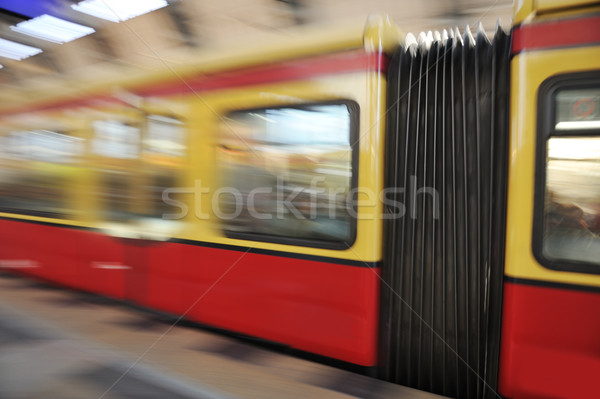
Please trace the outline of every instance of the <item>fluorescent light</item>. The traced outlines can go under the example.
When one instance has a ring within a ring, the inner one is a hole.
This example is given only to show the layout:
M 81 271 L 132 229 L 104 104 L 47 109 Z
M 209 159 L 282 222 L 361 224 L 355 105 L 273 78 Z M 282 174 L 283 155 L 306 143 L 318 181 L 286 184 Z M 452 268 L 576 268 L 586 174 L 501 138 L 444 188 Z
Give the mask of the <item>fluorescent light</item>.
M 63 43 L 71 41 L 95 32 L 93 28 L 77 24 L 48 15 L 43 15 L 20 23 L 15 26 L 11 26 L 11 30 L 27 35 L 57 43 Z
M 70 5 L 74 10 L 107 20 L 114 22 L 124 21 L 129 19 L 155 10 L 169 5 L 165 0 L 84 0 L 75 5 Z
M 596 129 L 600 129 L 600 120 L 591 120 L 587 121 L 562 121 L 556 124 L 556 130 L 579 130 Z
M 11 41 L 0 38 L 0 57 L 9 58 L 15 60 L 21 60 L 40 53 L 43 51 L 41 49 L 25 45 Z

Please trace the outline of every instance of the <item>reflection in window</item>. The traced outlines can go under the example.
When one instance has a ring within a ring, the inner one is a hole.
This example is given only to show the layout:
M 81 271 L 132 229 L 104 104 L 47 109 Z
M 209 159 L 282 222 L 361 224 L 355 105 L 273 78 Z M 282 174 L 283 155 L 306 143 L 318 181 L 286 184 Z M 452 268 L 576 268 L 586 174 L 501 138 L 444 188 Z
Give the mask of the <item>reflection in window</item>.
M 139 151 L 139 145 L 140 133 L 139 128 L 119 121 L 110 120 L 93 122 L 94 135 L 93 146 L 94 153 L 101 156 L 118 159 L 133 159 L 138 157 Z
M 98 196 L 101 210 L 101 218 L 106 222 L 115 222 L 132 225 L 140 220 L 155 219 L 162 219 L 163 215 L 179 211 L 163 201 L 162 194 L 165 189 L 179 186 L 186 148 L 185 139 L 185 124 L 176 118 L 158 115 L 148 115 L 143 123 L 138 119 L 141 114 L 126 120 L 102 120 L 93 122 L 94 138 L 92 148 L 96 158 L 99 186 Z
M 67 218 L 72 216 L 68 193 L 78 172 L 81 170 L 78 164 L 84 151 L 84 140 L 61 132 L 46 130 L 18 130 L 3 136 L 1 141 L 3 149 L 1 154 L 3 167 L 0 176 L 0 207 L 2 211 L 7 212 L 59 218 Z
M 216 212 L 228 233 L 254 234 L 292 238 L 347 242 L 352 240 L 352 219 L 347 211 L 346 200 L 351 188 L 352 180 L 351 116 L 349 108 L 346 104 L 308 106 L 295 108 L 282 108 L 232 113 L 224 124 L 219 156 L 223 186 L 218 196 L 219 203 Z
M 92 123 L 94 133 L 92 145 L 93 153 L 98 156 L 99 188 L 97 195 L 100 203 L 102 219 L 110 221 L 126 221 L 135 217 L 136 210 L 135 203 L 140 201 L 135 198 L 134 181 L 135 161 L 139 159 L 140 129 L 133 123 L 127 123 L 115 120 L 99 120 Z
M 57 132 L 46 130 L 34 130 L 30 131 L 22 131 L 14 132 L 7 138 L 9 141 L 8 146 L 13 156 L 20 159 L 52 163 L 71 163 L 75 162 L 77 157 L 81 155 L 83 150 L 83 140 L 79 138 Z
M 144 141 L 144 151 L 149 154 L 154 154 L 173 157 L 182 157 L 185 151 L 185 144 L 184 140 L 185 136 L 184 125 L 180 120 L 174 118 L 156 115 L 151 115 L 147 117 L 147 135 Z
M 186 135 L 184 122 L 176 118 L 159 115 L 148 115 L 146 121 L 146 135 L 143 142 L 146 178 L 144 191 L 147 197 L 147 212 L 148 217 L 161 218 L 166 214 L 178 214 L 178 208 L 163 201 L 162 195 L 165 190 L 180 186 L 181 173 L 184 157 L 186 153 Z M 171 194 L 170 199 L 177 199 L 177 194 Z
M 545 211 L 545 227 L 543 247 L 544 256 L 551 260 L 566 260 L 580 262 L 598 263 L 600 258 L 600 137 L 551 137 L 548 141 L 546 176 L 547 181 Z

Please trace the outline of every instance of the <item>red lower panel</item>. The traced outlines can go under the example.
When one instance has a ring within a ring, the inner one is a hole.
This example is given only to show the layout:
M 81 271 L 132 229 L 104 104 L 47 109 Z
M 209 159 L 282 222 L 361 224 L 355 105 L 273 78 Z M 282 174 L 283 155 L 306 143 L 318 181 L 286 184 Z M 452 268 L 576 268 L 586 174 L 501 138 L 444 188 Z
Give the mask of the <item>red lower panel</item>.
M 363 365 L 375 365 L 378 288 L 378 271 L 364 267 L 358 267 L 201 247 L 186 246 L 184 258 L 184 299 L 190 318 L 204 321 L 226 329 L 230 329 L 288 344 L 303 350 Z
M 579 291 L 568 289 L 535 286 L 518 283 L 506 282 L 504 291 L 503 323 L 499 388 L 501 394 L 509 398 L 596 398 L 600 397 L 600 304 L 600 293 Z
M 0 265 L 3 269 L 7 269 L 26 274 L 35 276 L 70 286 L 77 285 L 79 253 L 77 244 L 78 232 L 70 229 L 59 229 L 50 226 L 5 220 L 0 220 Z
M 130 247 L 128 264 L 134 265 L 133 273 L 130 273 L 128 280 L 128 296 L 132 301 L 143 304 L 151 308 L 178 315 L 184 314 L 183 291 L 184 285 L 182 269 L 183 265 L 183 251 L 185 245 L 169 243 L 157 243 L 145 246 L 137 246 L 133 251 Z
M 99 233 L 39 224 L 0 220 L 0 264 L 24 271 L 42 278 L 109 296 L 129 300 L 145 306 L 176 314 L 184 314 L 188 319 L 291 346 L 298 349 L 366 366 L 375 365 L 377 329 L 379 270 L 331 263 L 178 243 L 157 243 L 113 238 Z
M 125 289 L 125 279 L 132 266 L 126 263 L 126 248 L 123 240 L 88 231 L 82 231 L 78 233 L 78 245 L 80 253 L 79 276 L 79 281 L 76 283 L 79 288 L 114 298 L 123 299 L 127 297 Z M 68 229 L 54 228 L 57 230 L 66 230 Z

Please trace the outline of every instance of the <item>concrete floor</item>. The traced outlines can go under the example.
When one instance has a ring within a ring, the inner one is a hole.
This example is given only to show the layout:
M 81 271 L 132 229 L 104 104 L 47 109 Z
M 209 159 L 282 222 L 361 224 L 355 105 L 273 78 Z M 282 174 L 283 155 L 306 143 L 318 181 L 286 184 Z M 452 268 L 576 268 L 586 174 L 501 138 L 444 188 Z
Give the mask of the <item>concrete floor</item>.
M 437 396 L 381 381 L 282 353 L 193 326 L 176 325 L 125 305 L 71 290 L 64 290 L 22 277 L 0 273 L 0 398 L 14 399 L 129 398 L 298 398 L 317 397 L 321 399 L 358 397 L 363 398 L 431 398 Z

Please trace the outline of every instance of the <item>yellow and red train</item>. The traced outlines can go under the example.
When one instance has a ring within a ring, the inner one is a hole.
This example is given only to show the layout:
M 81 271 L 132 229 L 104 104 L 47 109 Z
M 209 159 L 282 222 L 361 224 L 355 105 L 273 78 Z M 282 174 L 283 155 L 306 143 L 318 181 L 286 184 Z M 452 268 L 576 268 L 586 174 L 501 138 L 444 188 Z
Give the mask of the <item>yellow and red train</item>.
M 68 98 L 40 92 L 37 99 L 0 109 L 0 267 L 61 284 L 127 301 L 208 325 L 375 370 L 381 378 L 454 397 L 597 398 L 600 352 L 600 5 L 588 0 L 525 0 L 516 2 L 511 33 L 499 29 L 491 39 L 482 32 L 441 32 L 404 44 L 397 29 L 385 19 L 372 19 L 363 31 L 312 37 L 237 54 L 217 54 L 185 67 L 139 77 L 89 84 Z

